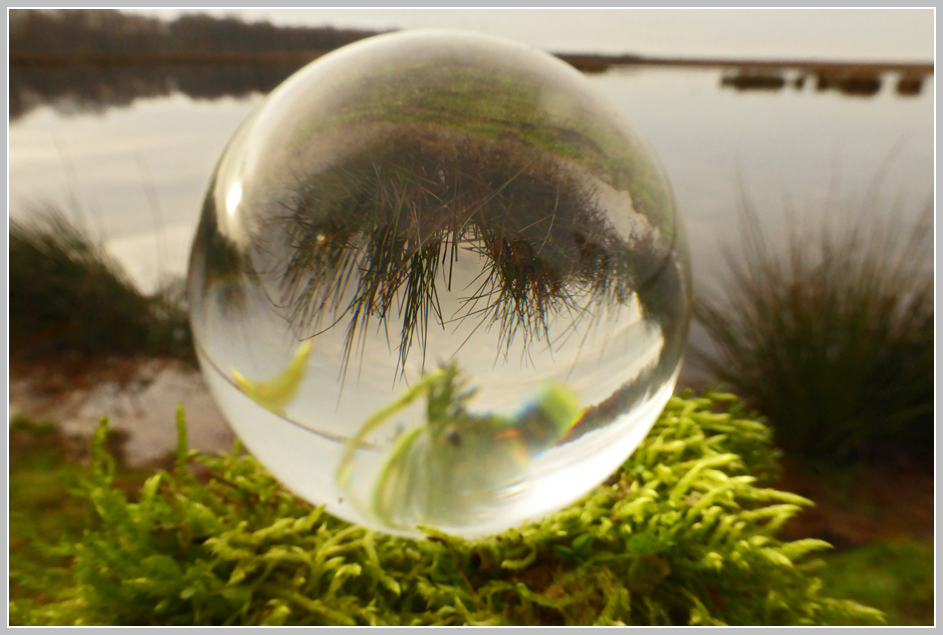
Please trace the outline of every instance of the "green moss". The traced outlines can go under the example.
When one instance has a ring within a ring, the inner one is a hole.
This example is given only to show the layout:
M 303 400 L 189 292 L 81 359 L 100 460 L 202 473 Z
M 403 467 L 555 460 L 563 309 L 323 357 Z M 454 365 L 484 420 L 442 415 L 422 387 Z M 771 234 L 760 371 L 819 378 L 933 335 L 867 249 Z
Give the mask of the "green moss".
M 934 625 L 934 556 L 932 543 L 901 543 L 880 542 L 826 556 L 827 566 L 821 571 L 821 576 L 833 595 L 866 603 L 885 611 L 888 624 L 905 626 L 918 625 Z
M 815 539 L 784 543 L 775 537 L 778 527 L 809 501 L 795 495 L 761 487 L 757 478 L 775 471 L 775 456 L 766 426 L 748 418 L 731 396 L 715 394 L 703 398 L 673 397 L 649 435 L 620 471 L 577 503 L 542 520 L 483 539 L 467 541 L 430 530 L 422 541 L 391 537 L 337 520 L 286 492 L 253 458 L 237 453 L 213 457 L 186 450 L 184 422 L 180 413 L 181 442 L 175 469 L 151 475 L 132 501 L 114 482 L 114 465 L 103 448 L 108 426 L 104 421 L 95 436 L 87 495 L 102 521 L 64 549 L 73 560 L 67 577 L 48 581 L 46 602 L 33 599 L 11 601 L 11 621 L 21 624 L 162 624 L 362 624 L 784 624 L 879 623 L 881 613 L 853 602 L 825 597 L 807 555 L 829 546 Z
M 68 583 L 70 555 L 67 548 L 60 548 L 61 542 L 79 539 L 85 529 L 99 526 L 99 519 L 85 492 L 87 448 L 79 439 L 65 436 L 52 421 L 35 422 L 17 415 L 10 421 L 9 434 L 10 461 L 9 468 L 9 499 L 10 599 L 40 601 L 48 597 L 48 588 Z M 144 481 L 143 471 L 122 470 L 114 485 L 130 492 L 136 491 Z M 111 434 L 108 439 L 109 450 L 120 456 L 121 434 Z

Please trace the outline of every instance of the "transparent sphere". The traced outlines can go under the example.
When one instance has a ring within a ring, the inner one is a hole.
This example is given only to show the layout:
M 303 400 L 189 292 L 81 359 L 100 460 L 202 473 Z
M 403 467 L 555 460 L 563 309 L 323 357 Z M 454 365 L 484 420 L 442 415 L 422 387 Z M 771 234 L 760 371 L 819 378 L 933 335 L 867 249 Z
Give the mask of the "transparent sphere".
M 648 431 L 673 390 L 690 319 L 690 285 L 685 244 L 670 185 L 651 151 L 580 73 L 545 52 L 501 40 L 449 31 L 419 31 L 378 36 L 340 49 L 306 66 L 273 91 L 241 125 L 222 156 L 210 183 L 191 256 L 188 286 L 192 324 L 202 371 L 225 417 L 253 454 L 291 490 L 342 518 L 392 533 L 419 536 L 419 524 L 470 537 L 493 533 L 549 513 L 578 499 L 618 468 Z

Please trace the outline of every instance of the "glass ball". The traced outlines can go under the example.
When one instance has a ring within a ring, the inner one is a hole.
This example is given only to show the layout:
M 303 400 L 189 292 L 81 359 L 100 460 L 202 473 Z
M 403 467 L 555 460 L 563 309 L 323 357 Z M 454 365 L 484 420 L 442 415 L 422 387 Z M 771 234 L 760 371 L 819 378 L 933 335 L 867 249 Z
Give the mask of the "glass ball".
M 673 390 L 689 325 L 690 285 L 686 246 L 669 182 L 650 149 L 579 72 L 545 52 L 499 39 L 451 31 L 414 31 L 377 36 L 334 51 L 295 73 L 258 105 L 234 135 L 211 178 L 191 256 L 188 285 L 191 320 L 201 369 L 223 414 L 250 451 L 290 490 L 341 518 L 394 534 L 421 535 L 421 525 L 472 538 L 534 520 L 577 500 L 619 467 L 647 433 Z

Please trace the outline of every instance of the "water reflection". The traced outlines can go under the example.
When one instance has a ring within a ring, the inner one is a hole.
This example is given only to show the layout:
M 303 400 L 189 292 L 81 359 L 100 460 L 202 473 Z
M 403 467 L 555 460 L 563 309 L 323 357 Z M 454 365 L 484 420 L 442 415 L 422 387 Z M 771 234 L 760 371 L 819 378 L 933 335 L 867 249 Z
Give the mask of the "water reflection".
M 721 86 L 734 88 L 738 90 L 778 90 L 783 88 L 786 83 L 786 79 L 782 75 L 769 73 L 765 72 L 755 73 L 748 71 L 742 71 L 735 75 L 724 75 L 721 79 Z
M 194 99 L 217 99 L 228 96 L 241 97 L 253 94 L 267 94 L 302 65 L 298 63 L 272 64 L 29 64 L 11 64 L 9 79 L 9 111 L 11 120 L 16 120 L 40 105 L 51 105 L 62 114 L 89 112 L 100 113 L 111 107 L 128 107 L 137 100 L 165 96 L 180 92 Z M 891 80 L 878 72 L 850 67 L 802 71 L 790 81 L 785 70 L 777 69 L 758 69 L 745 66 L 726 73 L 721 77 L 721 87 L 743 91 L 777 91 L 789 86 L 801 91 L 808 79 L 814 79 L 816 92 L 833 91 L 846 96 L 869 97 L 879 92 L 883 82 Z M 915 96 L 920 94 L 927 75 L 922 72 L 902 71 L 895 84 L 898 96 Z M 570 56 L 563 58 L 584 73 L 597 74 L 608 72 L 613 66 L 597 56 Z M 620 62 L 620 67 L 632 67 L 631 63 Z
M 20 118 L 36 107 L 50 104 L 58 111 L 65 114 L 88 112 L 99 113 L 113 107 L 128 107 L 137 100 L 168 96 L 178 91 L 194 99 L 217 99 L 228 96 L 241 97 L 256 93 L 268 93 L 299 68 L 298 64 L 249 65 L 157 64 L 120 65 L 116 64 L 10 65 L 9 84 L 9 111 L 11 121 Z
M 869 97 L 877 94 L 881 87 L 881 78 L 875 74 L 850 72 L 852 73 L 818 73 L 816 80 L 816 91 L 836 90 L 842 94 Z
M 816 92 L 835 91 L 843 95 L 859 97 L 872 97 L 880 91 L 884 79 L 880 73 L 863 69 L 855 70 L 844 69 L 822 70 L 810 73 L 801 73 L 790 82 L 782 71 L 771 70 L 755 70 L 747 68 L 738 70 L 735 74 L 725 73 L 721 79 L 721 86 L 732 88 L 739 91 L 778 91 L 789 85 L 800 91 L 804 88 L 807 77 L 815 77 L 815 88 Z M 899 96 L 915 96 L 920 94 L 926 75 L 922 73 L 902 72 L 896 84 L 896 91 Z
M 922 75 L 916 75 L 904 74 L 899 78 L 897 85 L 897 94 L 904 96 L 915 96 L 921 93 L 925 77 Z

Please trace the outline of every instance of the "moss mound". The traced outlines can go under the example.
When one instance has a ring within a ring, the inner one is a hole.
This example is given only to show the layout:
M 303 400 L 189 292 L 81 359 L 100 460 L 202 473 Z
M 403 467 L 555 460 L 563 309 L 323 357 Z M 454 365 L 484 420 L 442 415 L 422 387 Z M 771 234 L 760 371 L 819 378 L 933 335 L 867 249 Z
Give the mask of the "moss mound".
M 651 624 L 768 625 L 881 623 L 881 613 L 850 601 L 824 597 L 809 554 L 829 547 L 820 540 L 780 541 L 776 530 L 809 500 L 758 485 L 777 470 L 768 429 L 745 413 L 731 395 L 673 397 L 652 431 L 622 469 L 578 503 L 544 519 L 492 537 L 469 541 L 428 530 L 427 538 L 417 541 L 383 535 L 333 518 L 285 491 L 252 457 L 236 453 L 213 457 L 187 450 L 183 413 L 178 418 L 180 441 L 175 469 L 154 474 L 133 499 L 112 483 L 115 462 L 103 449 L 108 427 L 104 420 L 95 437 L 87 493 L 102 519 L 77 542 L 59 545 L 59 552 L 73 557 L 67 584 L 45 589 L 48 602 L 12 601 L 11 623 L 30 625 L 503 625 Z

